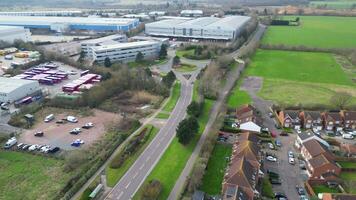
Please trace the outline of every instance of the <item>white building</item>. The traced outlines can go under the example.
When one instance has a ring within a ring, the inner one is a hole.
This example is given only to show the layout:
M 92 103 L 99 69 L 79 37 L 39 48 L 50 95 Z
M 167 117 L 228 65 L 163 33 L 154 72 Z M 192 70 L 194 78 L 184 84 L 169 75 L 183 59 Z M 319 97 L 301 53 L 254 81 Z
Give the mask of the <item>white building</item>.
M 145 27 L 145 33 L 152 36 L 173 37 L 195 39 L 223 40 L 233 40 L 237 38 L 245 24 L 250 20 L 250 17 L 244 16 L 228 16 L 223 18 L 211 17 L 204 17 L 193 19 L 188 19 L 180 18 L 164 20 L 146 24 Z
M 128 39 L 131 41 L 156 41 L 162 43 L 160 44 L 164 44 L 168 46 L 169 46 L 169 39 L 167 38 L 154 37 L 144 36 L 134 36 Z
M 27 80 L 21 79 L 17 79 L 0 77 L 0 102 L 8 102 L 12 103 L 13 102 L 21 99 L 25 97 L 40 91 L 40 87 L 38 81 Z
M 104 62 L 105 58 L 109 58 L 112 61 L 130 62 L 135 60 L 138 53 L 141 52 L 143 55 L 145 59 L 150 59 L 155 58 L 157 57 L 160 50 L 161 44 L 161 43 L 154 41 L 138 41 L 140 42 L 135 42 L 123 43 L 108 45 L 93 47 L 91 48 L 91 52 L 89 53 L 92 57 L 92 59 L 98 62 Z
M 147 14 L 151 17 L 158 16 L 163 16 L 167 13 L 164 11 L 152 11 Z
M 23 27 L 4 26 L 0 26 L 0 40 L 3 41 L 10 43 L 12 43 L 16 40 L 22 40 L 26 42 L 31 40 L 31 32 Z
M 202 17 L 203 15 L 203 11 L 201 10 L 182 10 L 180 13 L 181 16 L 186 17 Z
M 82 13 L 82 11 L 76 10 L 59 10 L 55 11 L 31 11 L 13 12 L 0 12 L 0 16 L 70 16 L 81 15 Z
M 126 35 L 116 34 L 114 35 L 112 35 L 104 37 L 88 40 L 81 42 L 81 50 L 86 53 L 86 54 L 90 52 L 91 48 L 92 47 L 96 46 L 100 46 L 110 44 L 115 44 L 125 42 L 127 42 L 127 38 Z

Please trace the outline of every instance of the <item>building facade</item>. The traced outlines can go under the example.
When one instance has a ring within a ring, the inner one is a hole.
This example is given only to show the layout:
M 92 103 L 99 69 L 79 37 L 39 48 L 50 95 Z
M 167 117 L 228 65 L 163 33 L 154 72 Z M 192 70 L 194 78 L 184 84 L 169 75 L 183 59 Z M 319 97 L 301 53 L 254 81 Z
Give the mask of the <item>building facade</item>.
M 92 47 L 89 54 L 91 55 L 93 60 L 100 63 L 104 62 L 107 57 L 112 61 L 117 62 L 125 62 L 135 61 L 137 55 L 140 51 L 142 53 L 145 59 L 153 59 L 157 57 L 159 53 L 161 47 L 161 43 L 153 41 L 141 41 L 135 42 L 124 43 L 109 45 L 94 47 Z
M 145 28 L 145 32 L 147 35 L 154 36 L 170 37 L 179 38 L 197 39 L 216 40 L 223 40 L 227 41 L 236 39 L 240 34 L 244 26 L 250 19 L 250 17 L 242 16 L 228 16 L 223 18 L 211 17 L 204 17 L 193 19 L 180 18 L 170 19 L 155 22 L 146 24 Z
M 81 50 L 86 54 L 90 53 L 92 47 L 105 45 L 106 44 L 119 44 L 117 43 L 127 42 L 127 38 L 126 35 L 116 34 L 114 35 L 112 35 L 95 39 L 90 40 L 86 40 L 82 42 L 81 43 Z
M 20 79 L 6 78 L 0 77 L 0 102 L 7 102 L 11 103 L 38 92 L 41 90 L 37 81 L 25 80 Z
M 0 26 L 0 27 L 0 40 L 3 41 L 10 43 L 12 43 L 16 40 L 21 40 L 26 42 L 31 40 L 31 32 L 23 27 L 2 26 Z

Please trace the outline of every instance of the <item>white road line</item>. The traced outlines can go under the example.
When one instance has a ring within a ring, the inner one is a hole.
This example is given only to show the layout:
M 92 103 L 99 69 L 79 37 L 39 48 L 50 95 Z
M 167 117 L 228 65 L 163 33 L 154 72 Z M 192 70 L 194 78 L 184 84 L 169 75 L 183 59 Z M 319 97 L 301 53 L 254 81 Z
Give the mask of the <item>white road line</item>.
M 125 189 L 127 189 L 131 183 L 130 181 L 125 187 Z
M 148 162 L 148 161 L 151 157 L 152 156 L 148 156 L 146 159 L 146 162 Z
M 122 190 L 121 192 L 117 198 L 117 199 L 121 199 L 120 198 L 124 193 Z
M 134 180 L 137 176 L 138 174 L 138 173 L 137 171 L 136 173 L 133 177 Z
M 141 169 L 145 166 L 144 165 L 143 163 L 139 169 L 139 170 L 143 170 Z

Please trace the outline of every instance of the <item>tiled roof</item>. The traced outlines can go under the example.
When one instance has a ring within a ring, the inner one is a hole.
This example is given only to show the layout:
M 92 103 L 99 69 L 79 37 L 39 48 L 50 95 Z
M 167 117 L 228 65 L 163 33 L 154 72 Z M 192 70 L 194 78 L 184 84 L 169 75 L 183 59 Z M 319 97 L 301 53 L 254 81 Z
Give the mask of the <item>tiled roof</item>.
M 299 111 L 291 110 L 288 110 L 284 111 L 284 115 L 285 119 L 287 115 L 288 116 L 292 118 L 292 119 L 296 119 L 299 118 Z
M 346 111 L 345 110 L 344 115 L 345 120 L 356 120 L 356 111 Z
M 320 112 L 316 111 L 304 111 L 304 114 L 305 118 L 311 118 L 312 120 L 316 120 L 320 118 L 321 118 L 321 116 Z
M 343 120 L 341 118 L 341 116 L 339 112 L 328 112 L 327 114 L 326 112 L 327 118 L 325 118 L 329 121 L 332 120 L 339 121 Z
M 336 164 L 332 161 L 328 159 L 322 154 L 319 155 L 315 157 L 310 160 L 309 161 L 310 165 L 315 169 L 322 166 L 327 164 L 330 163 L 334 164 L 334 165 Z
M 315 157 L 326 152 L 328 153 L 328 150 L 321 144 L 316 140 L 314 139 L 308 141 L 303 143 L 304 148 L 306 148 L 309 153 L 312 157 Z

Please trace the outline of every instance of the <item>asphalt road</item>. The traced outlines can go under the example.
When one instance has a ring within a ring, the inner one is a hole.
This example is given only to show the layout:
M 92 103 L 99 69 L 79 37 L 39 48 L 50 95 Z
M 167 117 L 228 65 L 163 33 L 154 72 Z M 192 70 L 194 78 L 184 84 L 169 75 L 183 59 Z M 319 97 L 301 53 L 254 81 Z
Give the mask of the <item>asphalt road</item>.
M 159 160 L 175 136 L 176 128 L 179 123 L 186 115 L 186 108 L 190 103 L 192 98 L 193 90 L 193 83 L 195 79 L 197 74 L 194 74 L 190 80 L 186 80 L 184 77 L 177 75 L 177 77 L 181 82 L 181 95 L 175 107 L 166 123 L 160 130 L 154 139 L 126 173 L 115 186 L 105 199 L 126 200 L 131 199 L 136 192 Z

